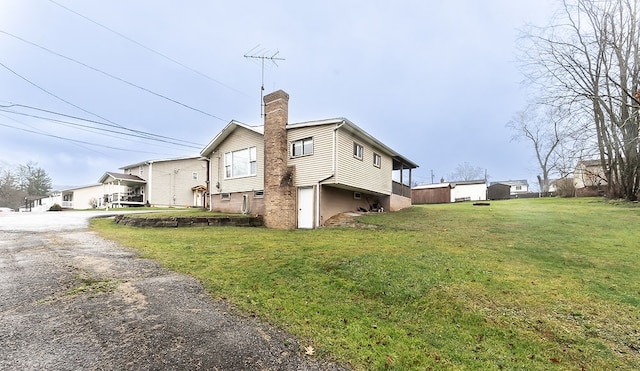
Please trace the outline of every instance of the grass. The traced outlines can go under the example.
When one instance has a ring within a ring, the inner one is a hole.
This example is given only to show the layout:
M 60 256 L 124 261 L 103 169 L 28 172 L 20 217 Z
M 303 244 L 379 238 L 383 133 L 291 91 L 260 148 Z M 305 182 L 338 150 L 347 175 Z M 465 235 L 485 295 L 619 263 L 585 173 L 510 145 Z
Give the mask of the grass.
M 282 231 L 259 228 L 211 228 L 143 229 L 119 226 L 105 219 L 92 222 L 101 235 L 137 249 L 145 256 L 159 261 L 169 268 L 198 277 L 215 298 L 230 301 L 242 311 L 255 314 L 300 337 L 303 347 L 312 346 L 318 356 L 329 358 L 357 369 L 593 369 L 640 369 L 640 209 L 591 199 L 537 199 L 494 202 L 488 207 L 474 207 L 470 203 L 418 206 L 396 213 L 375 214 L 361 218 L 362 222 L 379 225 L 377 229 L 327 229 Z

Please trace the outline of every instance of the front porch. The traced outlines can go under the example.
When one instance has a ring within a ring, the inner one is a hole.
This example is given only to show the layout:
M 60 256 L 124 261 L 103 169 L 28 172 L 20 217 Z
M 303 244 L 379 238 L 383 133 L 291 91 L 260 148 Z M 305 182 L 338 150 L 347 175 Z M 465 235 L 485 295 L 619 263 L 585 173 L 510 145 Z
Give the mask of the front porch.
M 103 202 L 105 206 L 112 207 L 137 207 L 144 206 L 147 202 L 145 194 L 146 181 L 137 176 L 128 174 L 121 174 L 108 172 L 103 175 L 99 182 L 103 184 L 104 193 L 103 194 Z

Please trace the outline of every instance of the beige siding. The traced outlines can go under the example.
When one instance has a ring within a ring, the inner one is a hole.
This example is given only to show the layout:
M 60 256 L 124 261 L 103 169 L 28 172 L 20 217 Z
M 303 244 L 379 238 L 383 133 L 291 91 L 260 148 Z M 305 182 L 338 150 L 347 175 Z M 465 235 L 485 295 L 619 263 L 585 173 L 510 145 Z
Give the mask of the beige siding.
M 194 201 L 192 187 L 206 184 L 206 173 L 207 175 L 206 161 L 195 159 L 174 160 L 155 162 L 151 164 L 151 180 L 147 180 L 147 188 L 145 196 L 145 200 L 149 197 L 148 201 L 155 206 L 175 206 L 180 207 L 193 206 Z M 193 173 L 197 173 L 197 179 L 193 179 Z M 145 171 L 148 177 L 148 167 Z
M 104 187 L 103 184 L 97 185 L 74 189 L 73 192 L 73 209 L 88 209 L 92 208 L 90 201 L 95 198 L 97 202 L 101 205 L 104 191 Z
M 311 186 L 332 175 L 333 161 L 333 133 L 335 125 L 323 125 L 319 126 L 306 127 L 288 130 L 287 135 L 288 137 L 289 165 L 295 165 L 295 185 L 299 187 L 304 186 Z M 313 138 L 313 154 L 295 158 L 291 157 L 291 143 L 297 140 L 305 139 L 310 137 Z
M 351 133 L 344 130 L 337 130 L 337 158 L 336 183 L 365 190 L 385 194 L 391 194 L 392 188 L 392 175 L 393 161 L 391 157 L 379 149 L 373 146 L 362 138 L 355 136 Z M 355 158 L 353 154 L 354 141 L 364 147 L 363 156 L 362 160 Z M 373 156 L 375 152 L 381 156 L 381 165 L 379 168 L 373 165 Z
M 223 142 L 213 153 L 211 159 L 212 174 L 211 175 L 212 181 L 210 189 L 212 194 L 243 192 L 264 189 L 264 139 L 262 135 L 246 129 L 238 127 Z M 252 176 L 230 179 L 224 179 L 224 153 L 248 148 L 256 146 L 256 175 Z M 218 183 L 220 187 L 215 187 Z

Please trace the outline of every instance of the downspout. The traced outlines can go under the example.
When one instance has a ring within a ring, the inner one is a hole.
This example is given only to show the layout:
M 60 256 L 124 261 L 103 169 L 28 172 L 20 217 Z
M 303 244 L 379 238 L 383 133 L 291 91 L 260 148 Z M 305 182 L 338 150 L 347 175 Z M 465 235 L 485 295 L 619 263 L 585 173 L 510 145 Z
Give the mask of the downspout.
M 209 212 L 213 211 L 213 194 L 212 190 L 213 178 L 212 180 L 213 174 L 212 163 L 211 159 L 212 157 L 215 153 L 215 151 L 209 155 L 208 160 L 209 167 L 208 174 L 208 182 L 209 202 Z
M 147 203 L 148 201 L 151 206 L 152 195 L 153 183 L 152 178 L 153 180 L 153 162 L 149 161 L 151 162 L 148 162 L 149 166 L 148 178 L 147 185 L 147 189 L 148 187 L 146 198 L 147 196 Z
M 336 172 L 337 165 L 336 152 L 336 144 L 337 142 L 336 133 L 339 128 L 345 124 L 344 120 L 333 129 L 332 144 L 332 170 L 331 174 L 327 177 L 318 181 L 316 188 L 316 223 L 315 221 L 316 227 L 320 227 L 320 191 L 321 183 L 335 176 Z

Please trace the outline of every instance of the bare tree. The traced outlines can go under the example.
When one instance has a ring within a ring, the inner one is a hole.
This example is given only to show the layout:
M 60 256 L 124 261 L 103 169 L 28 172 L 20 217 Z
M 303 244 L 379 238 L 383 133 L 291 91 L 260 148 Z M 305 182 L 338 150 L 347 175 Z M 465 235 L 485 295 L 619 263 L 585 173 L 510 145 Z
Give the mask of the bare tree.
M 513 139 L 516 140 L 526 139 L 532 143 L 536 157 L 537 163 L 541 172 L 537 177 L 540 191 L 544 193 L 549 192 L 550 176 L 553 172 L 560 173 L 564 166 L 564 158 L 561 151 L 563 142 L 569 138 L 568 124 L 566 125 L 567 118 L 561 108 L 545 105 L 537 104 L 533 104 L 523 111 L 517 113 L 516 117 L 507 124 L 515 133 Z
M 485 179 L 485 171 L 483 168 L 471 165 L 467 162 L 464 162 L 456 167 L 455 171 L 448 176 L 451 181 L 465 181 Z
M 590 124 L 584 126 L 597 146 L 597 153 L 607 178 L 609 196 L 636 200 L 640 184 L 639 153 L 639 119 L 640 97 L 638 93 L 640 74 L 640 43 L 638 31 L 639 0 L 564 0 L 559 14 L 549 27 L 531 29 L 525 35 L 526 44 L 524 56 L 526 76 L 539 87 L 548 102 L 563 106 L 577 117 L 589 118 Z

